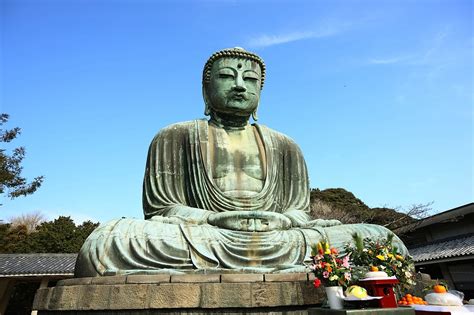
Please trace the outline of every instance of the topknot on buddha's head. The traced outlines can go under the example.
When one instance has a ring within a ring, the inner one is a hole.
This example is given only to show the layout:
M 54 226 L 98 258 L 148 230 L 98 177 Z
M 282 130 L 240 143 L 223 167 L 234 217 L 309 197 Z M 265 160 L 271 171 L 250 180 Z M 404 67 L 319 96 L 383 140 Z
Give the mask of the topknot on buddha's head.
M 259 64 L 261 71 L 261 89 L 263 89 L 264 82 L 265 78 L 265 65 L 263 60 L 259 56 L 240 47 L 236 47 L 234 48 L 229 48 L 221 50 L 212 54 L 207 61 L 204 67 L 202 81 L 203 85 L 209 83 L 211 75 L 211 70 L 213 65 L 216 60 L 223 58 L 241 58 L 248 59 L 255 62 Z

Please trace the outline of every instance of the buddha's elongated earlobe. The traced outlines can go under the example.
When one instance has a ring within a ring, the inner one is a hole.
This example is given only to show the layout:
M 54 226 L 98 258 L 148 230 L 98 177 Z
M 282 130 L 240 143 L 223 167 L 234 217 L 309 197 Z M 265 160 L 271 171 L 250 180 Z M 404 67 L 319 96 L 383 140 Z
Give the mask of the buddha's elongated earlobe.
M 256 110 L 252 113 L 252 117 L 254 121 L 257 121 L 258 120 L 257 111 Z
M 258 119 L 257 113 L 257 109 L 255 109 L 252 113 L 252 117 L 254 121 L 257 121 Z
M 211 112 L 211 111 L 208 98 L 207 95 L 205 86 L 203 85 L 202 89 L 203 99 L 204 97 L 205 107 L 204 114 L 205 116 L 209 116 Z

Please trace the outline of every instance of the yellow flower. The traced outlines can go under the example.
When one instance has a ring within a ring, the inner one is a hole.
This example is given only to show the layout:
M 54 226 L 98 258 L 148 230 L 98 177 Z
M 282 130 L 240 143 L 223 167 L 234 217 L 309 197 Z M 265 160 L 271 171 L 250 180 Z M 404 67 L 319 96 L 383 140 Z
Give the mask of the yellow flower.
M 380 260 L 384 261 L 385 259 L 386 258 L 382 255 L 377 255 L 376 258 L 378 258 Z
M 390 253 L 388 253 L 388 257 L 390 258 L 394 258 L 394 255 Z

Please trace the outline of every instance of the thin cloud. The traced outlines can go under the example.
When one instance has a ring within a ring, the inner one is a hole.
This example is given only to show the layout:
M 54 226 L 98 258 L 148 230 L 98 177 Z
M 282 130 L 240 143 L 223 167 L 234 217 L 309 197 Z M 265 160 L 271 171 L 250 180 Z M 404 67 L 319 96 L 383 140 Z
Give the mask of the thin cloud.
M 422 51 L 415 53 L 411 54 L 407 54 L 399 56 L 395 56 L 376 58 L 372 58 L 368 60 L 368 63 L 374 65 L 384 65 L 395 64 L 400 63 L 410 65 L 425 65 L 429 64 L 438 63 L 443 59 L 443 56 L 440 56 L 440 52 L 449 34 L 449 29 L 450 28 L 446 27 L 432 38 L 428 43 L 427 47 Z
M 419 62 L 422 63 L 429 63 L 437 54 L 444 44 L 447 37 L 449 33 L 449 29 L 447 26 L 446 28 L 438 33 L 431 41 L 429 49 L 423 54 L 422 58 L 420 58 Z
M 327 28 L 317 31 L 293 32 L 282 34 L 272 35 L 264 34 L 257 37 L 251 39 L 247 42 L 247 46 L 254 48 L 261 48 L 288 43 L 291 42 L 315 38 L 321 38 L 333 36 L 341 32 L 339 30 L 332 28 Z
M 369 62 L 371 64 L 393 64 L 401 62 L 406 60 L 408 58 L 404 57 L 391 57 L 393 58 L 379 59 L 370 59 Z

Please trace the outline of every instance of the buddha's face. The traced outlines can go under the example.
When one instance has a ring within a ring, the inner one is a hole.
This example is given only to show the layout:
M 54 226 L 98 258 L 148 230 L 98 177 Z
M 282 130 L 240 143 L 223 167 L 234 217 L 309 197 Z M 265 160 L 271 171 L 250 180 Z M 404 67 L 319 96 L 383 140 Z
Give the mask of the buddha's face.
M 261 70 L 259 64 L 253 61 L 247 59 L 229 58 L 222 58 L 215 61 L 212 67 L 211 72 L 210 81 L 207 86 L 206 91 L 208 104 L 215 112 L 241 116 L 248 116 L 256 110 L 259 102 L 261 86 Z

